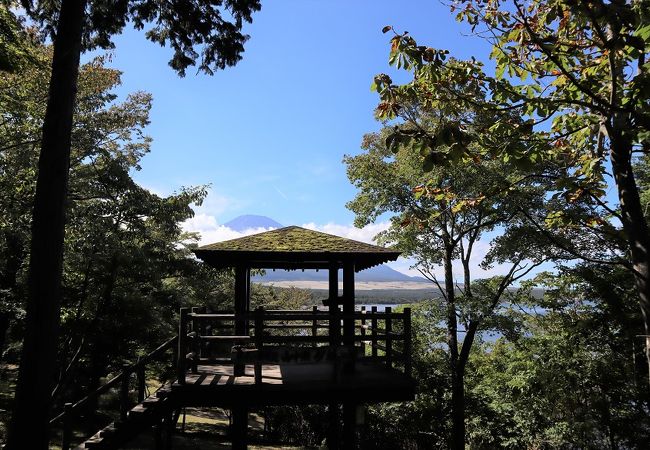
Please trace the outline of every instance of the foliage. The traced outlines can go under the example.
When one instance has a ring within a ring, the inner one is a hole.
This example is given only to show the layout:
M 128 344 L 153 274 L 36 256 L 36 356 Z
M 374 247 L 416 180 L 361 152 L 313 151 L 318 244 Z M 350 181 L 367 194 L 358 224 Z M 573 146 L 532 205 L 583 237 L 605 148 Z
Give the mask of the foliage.
M 412 334 L 413 376 L 417 383 L 417 395 L 414 401 L 401 403 L 373 405 L 367 409 L 365 430 L 362 434 L 362 448 L 384 449 L 399 448 L 445 448 L 451 431 L 449 412 L 451 385 L 450 374 L 448 368 L 448 356 L 444 350 L 446 329 L 443 325 L 444 311 L 437 301 L 426 301 L 412 305 Z
M 320 448 L 325 440 L 327 429 L 328 419 L 326 407 L 322 405 L 310 405 L 306 406 L 289 406 L 267 407 L 264 410 L 264 415 L 266 426 L 268 430 L 267 434 L 270 439 L 275 442 L 280 442 L 284 444 L 299 445 L 302 447 Z
M 267 286 L 259 284 L 253 284 L 251 292 L 251 310 L 261 306 L 267 309 L 296 310 L 302 309 L 311 302 L 311 293 L 307 290 L 294 287 L 284 288 L 278 288 L 271 286 Z
M 647 104 L 650 82 L 646 57 L 650 44 L 650 28 L 647 24 L 647 1 L 638 1 L 627 4 L 607 4 L 600 2 L 533 1 L 526 8 L 518 2 L 482 1 L 476 2 L 469 0 L 454 3 L 458 19 L 467 21 L 478 32 L 488 37 L 493 46 L 491 57 L 496 61 L 496 76 L 489 76 L 483 70 L 483 64 L 475 60 L 460 61 L 447 57 L 448 51 L 419 45 L 408 33 L 393 35 L 390 62 L 413 72 L 413 81 L 402 86 L 395 86 L 387 75 L 377 75 L 374 85 L 382 100 L 377 109 L 379 118 L 388 119 L 401 115 L 405 104 L 415 97 L 432 102 L 461 103 L 492 112 L 494 120 L 486 126 L 490 133 L 470 133 L 460 124 L 431 139 L 421 139 L 435 155 L 446 160 L 466 159 L 489 153 L 528 167 L 545 162 L 560 161 L 567 171 L 555 180 L 555 189 L 572 202 L 584 196 L 602 197 L 607 183 L 606 163 L 607 137 L 615 114 L 623 113 L 628 121 L 623 127 L 631 143 L 640 148 L 645 145 L 649 128 Z M 449 140 L 454 143 L 477 139 L 481 145 L 473 148 L 454 146 L 461 154 L 439 152 L 437 147 Z M 481 96 L 467 95 L 457 87 L 467 85 Z M 618 73 L 611 74 L 612 64 L 616 65 Z M 612 90 L 612 75 L 617 80 Z
M 187 68 L 198 64 L 198 70 L 210 74 L 215 70 L 235 65 L 240 59 L 248 36 L 242 33 L 242 28 L 245 22 L 251 23 L 253 13 L 261 9 L 260 0 L 224 0 L 212 1 L 200 0 L 185 2 L 181 8 L 172 3 L 162 3 L 151 1 L 141 1 L 135 2 L 123 1 L 116 3 L 103 0 L 88 0 L 85 4 L 85 13 L 82 36 L 82 44 L 85 50 L 114 48 L 112 36 L 121 33 L 128 22 L 139 30 L 145 30 L 147 39 L 162 46 L 170 46 L 174 53 L 168 64 L 181 75 L 185 75 Z M 28 0 L 21 2 L 28 16 L 39 25 L 44 33 L 51 39 L 55 38 L 60 5 L 49 1 Z
M 543 448 L 642 448 L 650 435 L 646 401 L 642 401 L 645 384 L 635 378 L 633 338 L 624 329 L 630 324 L 613 322 L 606 302 L 595 296 L 589 301 L 586 296 L 595 294 L 589 284 L 572 272 L 561 276 L 547 274 L 539 277 L 538 283 L 546 288 L 542 313 L 527 308 L 513 313 L 519 316 L 524 327 L 515 340 L 498 339 L 488 351 L 478 356 L 471 375 L 472 393 L 479 409 L 476 416 L 469 424 L 469 440 L 474 447 Z M 610 280 L 610 287 L 619 285 L 612 276 L 600 273 Z M 629 286 L 630 277 L 627 273 L 625 281 Z
M 113 92 L 120 82 L 120 72 L 104 67 L 102 57 L 82 66 L 73 138 L 71 174 L 64 266 L 64 297 L 61 316 L 65 339 L 61 344 L 57 395 L 69 398 L 81 395 L 98 382 L 100 378 L 150 350 L 175 333 L 176 313 L 180 305 L 205 304 L 221 308 L 233 277 L 227 273 L 217 274 L 191 257 L 190 249 L 197 238 L 182 232 L 181 223 L 194 214 L 190 205 L 200 203 L 205 194 L 205 187 L 186 188 L 168 197 L 160 197 L 139 186 L 132 178 L 131 172 L 139 169 L 139 161 L 149 151 L 150 138 L 144 134 L 151 102 L 150 94 L 136 92 L 120 103 Z M 22 311 L 26 279 L 25 270 L 29 256 L 29 222 L 35 186 L 35 171 L 47 86 L 51 48 L 39 48 L 37 62 L 22 74 L 3 74 L 0 80 L 0 102 L 4 119 L 0 134 L 0 184 L 5 195 L 1 199 L 0 251 L 2 255 L 2 309 L 14 313 Z M 22 320 L 13 322 L 12 341 L 19 342 Z
M 398 33 L 385 26 L 384 32 L 393 31 L 389 63 L 412 72 L 412 81 L 397 87 L 387 75 L 378 75 L 373 85 L 381 99 L 376 112 L 381 120 L 404 119 L 407 123 L 398 125 L 388 139 L 389 144 L 414 141 L 423 154 L 423 169 L 432 170 L 435 165 L 469 166 L 477 159 L 498 159 L 533 174 L 546 182 L 548 203 L 544 217 L 521 210 L 529 225 L 549 238 L 549 243 L 572 258 L 595 264 L 623 266 L 633 274 L 643 318 L 642 334 L 650 334 L 650 235 L 638 175 L 644 178 L 643 161 L 650 148 L 650 62 L 650 28 L 647 24 L 649 7 L 647 0 L 620 2 L 557 0 L 535 0 L 530 2 L 490 0 L 458 0 L 451 5 L 459 20 L 467 22 L 475 33 L 486 38 L 492 46 L 491 57 L 497 66 L 494 76 L 488 75 L 474 58 L 463 61 L 448 57 L 448 51 L 419 45 L 408 33 Z M 493 115 L 490 123 L 452 121 L 435 130 L 413 129 L 408 123 L 410 107 L 413 103 L 455 105 Z M 646 368 L 650 371 L 650 343 L 646 343 Z M 618 196 L 615 202 L 608 194 L 609 186 L 615 186 Z
M 378 236 L 385 242 L 394 244 L 405 254 L 416 259 L 415 267 L 439 289 L 447 332 L 446 345 L 448 369 L 451 377 L 451 409 L 453 447 L 460 448 L 465 439 L 464 424 L 464 374 L 476 335 L 489 328 L 507 326 L 506 321 L 499 318 L 499 310 L 511 294 L 507 288 L 550 257 L 563 258 L 562 254 L 548 246 L 548 239 L 526 223 L 524 213 L 542 216 L 546 207 L 544 200 L 546 185 L 543 181 L 517 167 L 487 156 L 469 160 L 462 166 L 434 164 L 435 155 L 422 146 L 418 136 L 445 136 L 454 124 L 463 123 L 467 129 L 478 129 L 490 119 L 475 109 L 462 109 L 459 105 L 419 98 L 412 98 L 401 114 L 404 121 L 397 126 L 399 130 L 385 129 L 380 133 L 365 136 L 363 146 L 366 152 L 354 157 L 346 157 L 344 161 L 348 166 L 348 177 L 359 190 L 357 197 L 346 205 L 356 213 L 355 224 L 362 227 L 386 212 L 390 215 L 391 227 Z M 472 276 L 476 248 L 487 233 L 496 234 L 489 246 L 489 251 L 478 263 L 487 268 L 495 264 L 507 264 L 505 275 L 475 282 Z M 474 148 L 478 143 L 464 142 L 460 136 L 457 142 L 446 141 L 443 145 L 448 154 L 463 152 L 465 147 Z M 459 272 L 463 275 L 461 285 L 453 276 Z M 441 266 L 444 279 L 440 280 L 437 271 Z M 475 95 L 470 86 L 467 95 Z
M 32 38 L 23 27 L 21 21 L 12 11 L 10 2 L 4 1 L 0 3 L 0 71 L 14 72 L 20 68 L 23 63 L 32 60 L 31 50 L 32 44 Z

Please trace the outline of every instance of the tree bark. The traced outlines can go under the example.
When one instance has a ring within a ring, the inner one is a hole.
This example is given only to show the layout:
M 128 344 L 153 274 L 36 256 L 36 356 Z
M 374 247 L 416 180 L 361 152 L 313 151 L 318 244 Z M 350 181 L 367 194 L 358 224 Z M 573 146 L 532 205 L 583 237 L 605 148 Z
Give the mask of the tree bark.
M 611 158 L 613 173 L 617 187 L 621 211 L 623 228 L 628 242 L 630 258 L 634 272 L 635 281 L 639 296 L 639 304 L 641 311 L 644 325 L 646 362 L 648 366 L 649 384 L 650 382 L 650 333 L 650 235 L 647 222 L 644 216 L 638 189 L 634 175 L 631 158 L 632 146 L 628 139 L 623 134 L 623 128 L 615 122 L 610 133 L 611 149 Z
M 6 448 L 10 450 L 29 449 L 39 450 L 48 448 L 51 395 L 55 372 L 60 314 L 64 229 L 73 114 L 77 90 L 82 32 L 86 0 L 62 0 L 55 38 L 48 101 L 44 122 L 32 221 L 32 234 L 25 336 L 13 411 Z
M 445 245 L 445 254 L 443 263 L 445 275 L 445 289 L 447 300 L 447 338 L 449 350 L 449 360 L 451 376 L 451 386 L 452 390 L 451 407 L 452 425 L 451 448 L 455 450 L 464 449 L 465 443 L 464 406 L 465 401 L 464 396 L 464 371 L 462 366 L 459 362 L 458 342 L 457 333 L 457 321 L 455 303 L 455 291 L 453 279 L 453 269 L 452 265 L 454 245 L 450 243 Z

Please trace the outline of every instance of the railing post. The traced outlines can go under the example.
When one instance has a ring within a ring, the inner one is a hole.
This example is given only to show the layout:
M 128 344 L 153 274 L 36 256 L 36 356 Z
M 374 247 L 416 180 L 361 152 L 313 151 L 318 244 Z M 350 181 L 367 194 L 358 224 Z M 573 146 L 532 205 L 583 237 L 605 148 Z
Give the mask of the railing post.
M 385 353 L 386 359 L 386 363 L 387 367 L 392 368 L 392 319 L 390 315 L 392 312 L 392 307 L 385 307 L 385 314 L 387 314 L 385 318 L 386 347 L 386 351 Z
M 64 403 L 63 429 L 62 442 L 61 446 L 62 450 L 69 450 L 71 443 L 71 436 L 72 432 L 71 428 L 72 424 L 72 403 Z
M 366 335 L 366 328 L 365 330 L 366 322 L 365 316 L 366 312 L 366 306 L 361 306 L 361 318 L 360 325 L 361 323 L 360 334 L 363 338 L 361 341 L 361 350 L 362 356 L 366 356 L 366 341 L 364 340 Z
M 254 324 L 255 332 L 255 344 L 258 351 L 262 349 L 263 343 L 263 331 L 264 323 L 263 325 L 264 317 L 264 308 L 260 305 L 255 312 L 255 326 Z
M 377 345 L 378 343 L 377 338 L 377 334 L 378 322 L 376 317 L 377 311 L 377 306 L 372 306 L 371 309 L 372 318 L 371 319 L 371 336 L 372 342 L 371 351 L 371 355 L 375 360 L 378 356 Z
M 185 384 L 186 361 L 187 343 L 187 316 L 190 309 L 183 307 L 185 308 L 180 308 L 180 315 L 178 339 L 177 364 L 177 368 L 178 384 Z
M 192 332 L 191 344 L 192 354 L 191 368 L 192 372 L 196 374 L 198 371 L 198 360 L 200 356 L 200 349 L 201 343 L 200 334 L 200 320 L 194 316 L 200 312 L 200 307 L 192 307 L 191 310 L 192 314 L 190 323 L 190 327 Z
M 131 374 L 130 371 L 130 365 L 126 364 L 122 366 L 123 368 L 120 391 L 120 420 L 124 423 L 127 419 L 127 414 L 129 407 L 129 400 L 128 396 L 129 392 L 129 379 Z
M 404 336 L 404 370 L 406 375 L 411 376 L 412 368 L 412 342 L 411 319 L 411 308 L 406 307 L 408 308 L 404 308 L 403 330 Z
M 318 308 L 315 304 L 312 308 L 313 317 L 312 322 L 312 336 L 315 337 L 318 335 Z M 318 343 L 314 340 L 313 344 L 312 342 L 312 347 L 316 347 Z
M 142 402 L 145 398 L 146 391 L 145 368 L 145 364 L 140 364 L 138 360 L 136 371 L 138 387 L 138 403 Z

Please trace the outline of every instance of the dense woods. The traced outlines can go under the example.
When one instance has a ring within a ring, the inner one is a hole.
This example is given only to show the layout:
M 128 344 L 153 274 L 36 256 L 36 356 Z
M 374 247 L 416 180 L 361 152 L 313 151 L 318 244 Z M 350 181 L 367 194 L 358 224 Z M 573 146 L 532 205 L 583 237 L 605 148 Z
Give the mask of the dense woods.
M 386 26 L 383 31 L 390 38 L 389 65 L 407 72 L 407 83 L 397 84 L 386 74 L 377 74 L 372 87 L 380 99 L 375 114 L 383 128 L 364 137 L 361 151 L 344 158 L 344 168 L 358 192 L 348 204 L 359 228 L 389 216 L 390 228 L 377 239 L 402 251 L 441 294 L 413 304 L 413 374 L 418 384 L 415 401 L 368 407 L 359 437 L 361 448 L 611 448 L 646 448 L 650 439 L 650 231 L 650 3 L 646 0 L 607 2 L 597 0 L 457 1 L 452 4 L 452 13 L 493 46 L 494 75 L 480 61 L 455 59 L 452 49 L 439 49 L 420 44 L 409 33 Z M 208 306 L 218 311 L 232 307 L 233 273 L 208 269 L 190 254 L 199 237 L 181 229 L 207 195 L 207 186 L 188 187 L 164 197 L 137 185 L 132 176 L 152 144 L 146 130 L 153 98 L 144 91 L 117 98 L 121 74 L 98 57 L 79 65 L 83 50 L 112 47 L 111 36 L 130 23 L 139 29 L 155 21 L 146 38 L 172 46 L 171 67 L 181 75 L 194 64 L 208 74 L 239 62 L 246 37 L 240 29 L 260 7 L 258 1 L 227 1 L 206 9 L 203 1 L 189 2 L 187 15 L 174 18 L 170 11 L 157 11 L 152 2 L 63 1 L 60 10 L 45 2 L 23 2 L 29 24 L 4 3 L 0 8 L 0 355 L 4 379 L 20 363 L 17 403 L 3 397 L 6 409 L 17 406 L 11 426 L 9 409 L 0 416 L 0 440 L 16 448 L 47 448 L 48 420 L 65 402 L 77 400 L 98 387 L 104 379 L 175 334 L 179 306 Z M 326 410 L 320 407 L 270 408 L 266 415 L 269 436 L 278 442 L 315 447 L 325 440 Z M 252 306 L 299 309 L 312 302 L 309 292 L 253 286 Z M 481 279 L 478 268 L 499 274 Z M 149 376 L 163 378 L 162 369 L 156 367 Z

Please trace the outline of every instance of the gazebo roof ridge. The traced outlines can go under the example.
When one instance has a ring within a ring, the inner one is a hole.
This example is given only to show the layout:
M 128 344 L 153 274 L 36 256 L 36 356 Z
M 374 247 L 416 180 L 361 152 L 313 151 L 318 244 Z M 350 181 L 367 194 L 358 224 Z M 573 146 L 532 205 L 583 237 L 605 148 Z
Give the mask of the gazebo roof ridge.
M 362 242 L 296 226 L 289 226 L 239 238 L 205 245 L 193 251 L 198 257 L 214 267 L 231 267 L 238 264 L 246 264 L 251 267 L 270 268 L 313 268 L 326 267 L 329 263 L 354 260 L 357 271 L 390 261 L 396 260 L 400 253 L 392 249 Z

